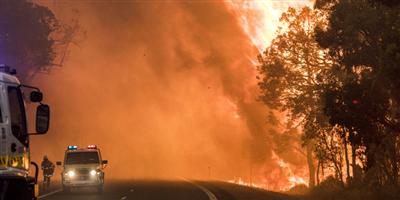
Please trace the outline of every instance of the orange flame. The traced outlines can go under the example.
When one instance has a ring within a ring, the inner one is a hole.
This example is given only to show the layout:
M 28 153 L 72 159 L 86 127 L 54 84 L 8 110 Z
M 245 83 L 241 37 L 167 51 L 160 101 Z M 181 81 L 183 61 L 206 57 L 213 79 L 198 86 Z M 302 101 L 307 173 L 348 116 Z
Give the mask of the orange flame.
M 253 45 L 261 52 L 270 45 L 272 39 L 276 36 L 276 32 L 279 25 L 279 19 L 282 13 L 290 7 L 298 8 L 306 6 L 312 6 L 313 2 L 312 0 L 282 0 L 278 1 L 270 0 L 266 0 L 262 1 L 256 0 L 251 1 L 247 0 L 234 0 L 226 1 L 226 5 L 235 16 L 237 16 L 240 25 L 248 36 Z M 286 174 L 289 184 L 281 186 L 279 190 L 288 190 L 296 185 L 301 184 L 308 185 L 308 181 L 304 180 L 307 174 L 297 175 L 294 172 L 291 165 L 278 156 L 274 151 L 271 156 L 277 164 Z M 268 188 L 268 184 L 258 184 L 245 182 L 241 177 L 237 179 L 228 181 L 230 182 L 242 185 L 267 189 L 278 189 L 276 188 Z M 249 59 L 256 65 L 259 63 L 254 59 Z
M 231 180 L 228 181 L 228 182 L 236 184 L 245 186 L 258 188 L 263 189 L 268 189 L 268 188 L 267 184 L 259 184 L 247 182 L 243 180 L 243 179 L 239 177 L 239 178 Z
M 289 163 L 286 162 L 282 159 L 277 156 L 275 152 L 273 152 L 272 156 L 273 158 L 278 164 L 287 174 L 290 185 L 285 186 L 280 190 L 288 190 L 293 187 L 300 184 L 303 184 L 308 186 L 308 181 L 307 181 L 302 177 L 295 174 L 292 169 Z
M 313 2 L 312 0 L 281 0 L 277 1 L 271 0 L 266 0 L 262 1 L 256 0 L 251 1 L 245 0 L 232 0 L 230 1 L 226 1 L 227 7 L 238 17 L 240 24 L 245 32 L 249 37 L 252 42 L 259 50 L 259 51 L 263 51 L 266 47 L 270 45 L 271 40 L 275 37 L 275 34 L 279 24 L 279 19 L 282 13 L 288 9 L 288 7 L 292 7 L 297 8 L 305 6 L 312 6 Z

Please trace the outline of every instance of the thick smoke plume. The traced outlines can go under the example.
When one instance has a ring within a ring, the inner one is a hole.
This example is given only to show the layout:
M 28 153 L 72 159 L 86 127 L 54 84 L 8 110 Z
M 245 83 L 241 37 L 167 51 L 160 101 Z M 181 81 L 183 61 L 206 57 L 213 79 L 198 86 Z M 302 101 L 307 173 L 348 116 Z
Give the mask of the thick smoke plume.
M 166 3 L 159 1 L 113 1 L 38 1 L 44 5 L 48 5 L 61 19 L 70 17 L 71 10 L 78 9 L 80 22 L 88 37 L 76 47 L 72 48 L 63 67 L 47 75 L 39 75 L 35 81 L 45 92 L 45 99 L 52 107 L 51 130 L 48 135 L 35 137 L 32 144 L 33 158 L 38 162 L 45 153 L 53 160 L 62 160 L 66 145 L 80 145 L 97 144 L 102 150 L 103 158 L 109 160 L 108 177 L 119 178 L 173 178 L 180 177 L 229 180 L 240 178 L 244 180 L 266 184 L 270 189 L 279 189 L 283 184 L 287 184 L 288 174 L 280 167 L 274 152 L 275 145 L 276 126 L 268 124 L 266 108 L 257 99 L 259 92 L 257 87 L 256 70 L 250 58 L 255 58 L 258 52 L 240 26 L 236 17 L 223 2 L 211 1 L 186 3 L 178 1 Z M 286 151 L 286 159 L 291 165 L 304 166 L 304 162 L 298 159 L 288 160 L 296 154 Z

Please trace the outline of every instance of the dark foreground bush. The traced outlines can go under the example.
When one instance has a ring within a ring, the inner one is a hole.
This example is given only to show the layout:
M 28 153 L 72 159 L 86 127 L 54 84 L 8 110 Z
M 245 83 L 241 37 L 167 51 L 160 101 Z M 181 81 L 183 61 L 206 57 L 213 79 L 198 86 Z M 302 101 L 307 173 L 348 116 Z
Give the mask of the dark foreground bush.
M 308 200 L 400 200 L 400 186 L 384 186 L 372 188 L 366 185 L 362 185 L 357 187 L 344 187 L 341 182 L 333 178 L 328 178 L 323 182 L 312 190 L 308 196 Z
M 309 190 L 308 186 L 303 184 L 298 184 L 300 185 L 296 185 L 290 189 L 287 193 L 293 195 L 305 195 L 309 194 Z

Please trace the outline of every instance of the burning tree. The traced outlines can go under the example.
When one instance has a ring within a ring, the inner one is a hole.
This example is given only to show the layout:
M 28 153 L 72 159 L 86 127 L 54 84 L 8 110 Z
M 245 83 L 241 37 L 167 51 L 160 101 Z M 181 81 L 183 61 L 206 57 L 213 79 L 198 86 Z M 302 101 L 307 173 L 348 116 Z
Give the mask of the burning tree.
M 329 55 L 319 47 L 315 40 L 314 27 L 321 26 L 325 23 L 320 13 L 315 11 L 305 6 L 302 10 L 298 11 L 292 8 L 282 15 L 280 22 L 284 23 L 279 29 L 276 37 L 271 44 L 259 58 L 261 65 L 257 68 L 262 76 L 259 85 L 262 91 L 261 99 L 268 106 L 287 113 L 290 122 L 295 121 L 299 123 L 290 123 L 296 127 L 301 127 L 306 134 L 304 138 L 304 145 L 307 146 L 307 158 L 309 167 L 310 177 L 309 183 L 311 187 L 315 184 L 315 170 L 312 152 L 315 141 L 313 137 L 315 136 L 323 122 L 320 98 L 326 79 L 324 75 L 329 68 L 333 61 Z
M 400 84 L 398 63 L 400 63 L 400 32 L 399 3 L 392 1 L 375 1 L 371 0 L 355 1 L 320 0 L 315 3 L 317 10 L 306 8 L 297 12 L 291 9 L 283 15 L 281 20 L 285 25 L 278 31 L 278 35 L 260 58 L 259 72 L 263 75 L 259 84 L 262 91 L 261 99 L 268 105 L 287 112 L 291 121 L 299 121 L 304 133 L 304 140 L 306 144 L 314 146 L 315 157 L 318 161 L 318 172 L 328 166 L 334 170 L 336 179 L 344 183 L 356 183 L 352 180 L 366 181 L 373 186 L 389 184 L 398 185 L 400 159 L 400 97 Z M 343 169 L 346 169 L 347 181 L 345 181 Z M 310 168 L 311 177 L 314 171 Z M 351 146 L 351 153 L 347 150 Z

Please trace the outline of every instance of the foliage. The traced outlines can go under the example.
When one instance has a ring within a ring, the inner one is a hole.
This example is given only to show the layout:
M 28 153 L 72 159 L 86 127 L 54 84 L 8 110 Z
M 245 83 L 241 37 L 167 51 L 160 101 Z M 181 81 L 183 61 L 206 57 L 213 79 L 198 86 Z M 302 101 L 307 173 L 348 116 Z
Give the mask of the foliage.
M 329 54 L 337 60 L 337 65 L 333 65 L 334 73 L 330 73 L 330 80 L 335 80 L 325 87 L 324 97 L 325 101 L 324 110 L 331 124 L 344 127 L 351 132 L 350 140 L 353 145 L 365 147 L 364 155 L 366 159 L 365 167 L 367 178 L 373 185 L 398 184 L 399 168 L 399 148 L 398 144 L 400 128 L 400 117 L 399 112 L 400 94 L 398 89 L 400 85 L 400 68 L 398 64 L 400 60 L 400 19 L 398 15 L 400 8 L 388 1 L 369 1 L 365 0 L 355 1 L 346 0 L 338 1 L 318 0 L 315 6 L 327 13 L 329 22 L 327 27 L 320 27 L 316 29 L 318 43 L 329 50 Z
M 315 143 L 315 156 L 319 163 L 318 167 L 321 167 L 321 170 L 329 169 L 333 169 L 335 173 L 335 178 L 343 182 L 343 172 L 344 158 L 343 141 L 340 135 L 340 130 L 338 130 L 338 127 L 332 127 L 330 128 L 315 128 L 315 130 L 318 135 L 314 137 Z M 319 176 L 319 170 L 316 176 Z
M 281 27 L 277 36 L 263 54 L 259 58 L 260 63 L 259 70 L 263 76 L 259 86 L 263 92 L 261 98 L 266 105 L 285 111 L 289 111 L 291 119 L 296 119 L 305 116 L 304 111 L 310 113 L 315 111 L 311 108 L 318 104 L 318 99 L 315 98 L 318 91 L 318 85 L 323 80 L 322 77 L 316 76 L 328 66 L 329 59 L 326 54 L 322 52 L 313 38 L 314 34 L 314 27 L 321 22 L 315 19 L 319 19 L 311 9 L 305 8 L 298 13 L 295 9 L 290 8 L 287 13 L 284 13 L 281 18 L 281 22 L 287 25 L 287 27 Z
M 0 3 L 0 62 L 11 66 L 17 69 L 19 77 L 26 81 L 31 79 L 37 72 L 47 72 L 55 65 L 54 62 L 57 56 L 60 52 L 60 48 L 70 42 L 72 36 L 75 32 L 71 32 L 71 28 L 76 31 L 77 27 L 62 24 L 48 8 L 26 0 L 2 0 Z
M 327 79 L 325 75 L 333 61 L 328 54 L 319 47 L 314 38 L 314 31 L 315 27 L 324 25 L 321 14 L 306 7 L 299 11 L 289 7 L 287 12 L 282 15 L 281 19 L 282 25 L 278 31 L 277 36 L 263 54 L 258 57 L 261 64 L 258 68 L 261 75 L 259 86 L 262 91 L 261 100 L 271 108 L 287 113 L 289 119 L 288 130 L 300 127 L 306 132 L 303 138 L 304 144 L 308 146 L 313 145 L 313 141 L 317 131 L 321 126 L 330 126 L 322 114 L 320 96 L 323 91 L 323 86 Z M 314 174 L 313 160 L 308 152 L 308 161 L 310 169 L 310 183 L 312 186 Z
M 347 0 L 317 0 L 315 4 L 316 11 L 305 7 L 300 11 L 290 9 L 282 15 L 281 21 L 284 25 L 279 30 L 277 36 L 259 59 L 261 64 L 258 69 L 262 76 L 259 83 L 262 93 L 261 98 L 266 105 L 287 113 L 290 121 L 298 121 L 304 133 L 303 141 L 314 145 L 315 157 L 318 161 L 317 174 L 327 168 L 334 169 L 335 179 L 342 183 L 347 182 L 348 186 L 361 186 L 360 181 L 364 180 L 365 185 L 374 188 L 389 184 L 398 185 L 400 158 L 400 80 L 400 33 L 399 3 L 392 1 L 364 0 L 357 1 Z M 347 179 L 344 179 L 343 169 L 346 169 Z M 351 155 L 352 170 L 350 170 L 350 156 Z M 359 165 L 364 168 L 361 174 Z

